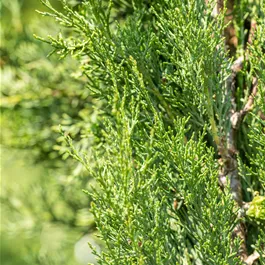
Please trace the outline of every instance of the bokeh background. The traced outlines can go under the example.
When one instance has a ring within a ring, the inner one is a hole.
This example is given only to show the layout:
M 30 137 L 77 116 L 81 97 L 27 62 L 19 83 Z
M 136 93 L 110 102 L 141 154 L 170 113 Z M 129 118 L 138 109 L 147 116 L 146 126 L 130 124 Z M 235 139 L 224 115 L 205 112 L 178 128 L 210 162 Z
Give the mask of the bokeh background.
M 89 211 L 91 201 L 88 195 L 84 193 L 82 189 L 89 190 L 93 182 L 83 166 L 70 156 L 68 148 L 64 135 L 69 135 L 74 139 L 73 143 L 79 152 L 88 152 L 90 132 L 97 129 L 96 122 L 100 114 L 94 110 L 93 105 L 98 103 L 92 102 L 85 87 L 86 83 L 74 59 L 68 58 L 58 61 L 59 55 L 46 56 L 52 51 L 50 46 L 34 38 L 33 33 L 44 38 L 49 34 L 54 35 L 61 31 L 67 32 L 51 19 L 38 14 L 36 10 L 47 11 L 39 0 L 0 0 L 1 14 L 1 43 L 0 47 L 1 57 L 0 63 L 1 69 L 1 265 L 47 264 L 66 265 L 97 263 L 87 243 L 89 241 L 98 251 L 102 246 L 97 236 L 93 219 Z M 60 2 L 55 0 L 51 4 L 60 9 Z M 78 1 L 68 1 L 74 7 L 78 8 Z

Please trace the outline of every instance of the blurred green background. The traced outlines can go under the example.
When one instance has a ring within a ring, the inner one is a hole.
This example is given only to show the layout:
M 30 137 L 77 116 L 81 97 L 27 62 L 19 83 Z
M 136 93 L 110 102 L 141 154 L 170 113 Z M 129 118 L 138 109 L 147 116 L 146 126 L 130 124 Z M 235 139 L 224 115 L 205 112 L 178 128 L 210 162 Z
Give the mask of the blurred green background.
M 1 43 L 0 47 L 1 57 L 0 63 L 1 69 L 1 264 L 5 265 L 42 264 L 86 264 L 90 262 L 97 264 L 87 243 L 88 241 L 99 250 L 100 244 L 96 236 L 94 221 L 89 211 L 91 199 L 81 191 L 85 188 L 89 189 L 92 180 L 80 164 L 69 157 L 68 148 L 59 129 L 59 123 L 63 131 L 75 139 L 74 143 L 76 148 L 80 151 L 89 149 L 89 132 L 97 129 L 95 125 L 98 115 L 93 108 L 93 103 L 85 88 L 85 81 L 74 60 L 68 58 L 59 62 L 57 55 L 47 58 L 51 48 L 47 45 L 35 39 L 33 34 L 45 37 L 49 34 L 56 34 L 63 30 L 49 18 L 43 17 L 34 10 L 46 10 L 39 0 L 1 0 Z M 51 1 L 53 5 L 60 9 L 60 1 Z M 69 1 L 73 6 L 78 5 L 78 1 Z

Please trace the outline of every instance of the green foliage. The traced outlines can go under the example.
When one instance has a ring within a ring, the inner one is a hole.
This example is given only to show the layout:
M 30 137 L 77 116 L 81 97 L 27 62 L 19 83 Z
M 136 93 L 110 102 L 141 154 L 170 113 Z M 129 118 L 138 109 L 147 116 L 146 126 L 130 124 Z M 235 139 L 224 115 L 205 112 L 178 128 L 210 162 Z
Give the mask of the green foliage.
M 236 251 L 230 248 L 232 228 L 236 225 L 233 216 L 233 201 L 228 192 L 225 196 L 220 190 L 216 182 L 217 170 L 212 149 L 206 147 L 202 136 L 198 142 L 191 138 L 188 142 L 184 141 L 186 131 L 185 121 L 177 120 L 174 125 L 179 130 L 176 132 L 165 129 L 161 120 L 157 116 L 157 121 L 152 124 L 152 131 L 146 135 L 146 142 L 139 145 L 137 137 L 140 125 L 133 126 L 126 118 L 118 128 L 114 139 L 110 132 L 108 136 L 115 140 L 112 145 L 105 150 L 106 157 L 98 162 L 98 167 L 95 172 L 95 177 L 100 184 L 101 190 L 94 191 L 93 195 L 95 204 L 91 207 L 103 239 L 107 245 L 109 252 L 103 252 L 100 264 L 181 264 L 189 260 L 185 255 L 188 246 L 190 253 L 194 253 L 193 259 L 201 260 L 202 264 L 210 264 L 214 261 L 218 264 L 224 264 L 228 261 L 232 261 Z M 175 210 L 173 206 L 175 199 L 179 205 Z M 209 247 L 215 245 L 214 249 Z
M 61 123 L 63 135 L 59 138 L 60 144 L 55 144 L 56 138 L 53 134 L 47 151 L 54 148 L 75 158 L 78 167 L 87 169 L 85 181 L 80 183 L 88 195 L 93 215 L 102 240 L 105 244 L 100 253 L 94 249 L 99 264 L 195 264 L 230 265 L 243 264 L 239 252 L 242 243 L 235 233 L 237 227 L 243 225 L 250 231 L 246 244 L 249 255 L 255 250 L 260 254 L 259 265 L 263 262 L 264 228 L 259 220 L 263 220 L 264 204 L 262 199 L 264 194 L 264 169 L 265 151 L 264 122 L 260 117 L 260 113 L 265 113 L 264 38 L 264 1 L 247 1 L 237 2 L 233 14 L 235 18 L 234 24 L 239 42 L 236 56 L 245 52 L 245 42 L 244 21 L 248 18 L 255 18 L 257 25 L 253 42 L 248 47 L 248 58 L 234 82 L 231 78 L 234 58 L 230 58 L 224 39 L 223 33 L 227 27 L 225 9 L 213 17 L 215 1 L 193 0 L 181 1 L 177 0 L 137 1 L 84 1 L 72 3 L 61 1 L 63 8 L 60 12 L 47 0 L 41 0 L 47 10 L 39 13 L 52 18 L 64 28 L 58 35 L 45 37 L 45 33 L 37 32 L 38 39 L 53 46 L 51 60 L 56 60 L 55 54 L 64 61 L 59 64 L 63 71 L 55 70 L 62 82 L 52 81 L 59 93 L 55 105 L 60 104 L 59 110 L 49 109 L 56 118 L 51 121 L 51 129 L 57 123 Z M 218 178 L 222 169 L 229 159 L 236 161 L 236 169 L 241 177 L 243 200 L 251 204 L 245 217 L 242 206 L 235 203 L 235 196 L 229 186 L 234 180 L 228 176 L 234 169 L 226 174 L 227 186 L 220 188 Z M 258 90 L 250 113 L 243 117 L 241 127 L 234 129 L 230 118 L 232 109 L 239 112 L 248 103 L 253 75 L 258 78 Z M 237 150 L 231 155 L 229 139 L 232 130 Z M 70 160 L 63 163 L 72 173 L 75 164 Z M 222 151 L 229 148 L 229 158 L 223 162 Z M 87 188 L 88 177 L 95 181 L 91 188 Z M 48 94 L 49 107 L 56 98 Z M 67 183 L 64 187 L 72 194 L 73 187 Z M 75 199 L 75 210 L 84 202 Z M 49 81 L 37 78 L 41 86 Z M 36 97 L 43 105 L 42 92 Z M 44 138 L 33 137 L 33 141 L 42 142 Z M 43 122 L 37 134 L 47 127 Z M 58 197 L 46 196 L 48 200 L 62 197 L 60 192 Z M 72 211 L 73 218 L 77 217 L 77 211 Z M 19 114 L 25 110 L 23 103 Z M 75 187 L 77 176 L 72 179 Z M 40 110 L 41 118 L 47 119 Z M 64 222 L 66 218 L 62 217 L 59 222 Z M 235 82 L 235 92 L 231 89 Z M 74 64 L 68 55 L 75 59 Z M 68 77 L 75 75 L 77 80 Z M 34 108 L 30 107 L 30 116 Z M 47 129 L 49 135 L 53 130 Z M 57 158 L 56 163 L 62 164 Z M 254 197 L 257 192 L 260 196 Z
M 44 5 L 50 9 L 51 13 L 44 12 L 41 14 L 54 17 L 61 25 L 72 28 L 72 34 L 67 36 L 60 35 L 42 41 L 50 43 L 62 59 L 69 53 L 78 59 L 93 97 L 103 100 L 103 115 L 107 118 L 103 124 L 99 145 L 91 146 L 97 165 L 91 167 L 72 145 L 73 154 L 78 160 L 83 162 L 100 185 L 100 189 L 94 189 L 91 195 L 94 199 L 92 210 L 106 248 L 99 256 L 99 264 L 240 264 L 237 257 L 238 242 L 231 243 L 233 229 L 239 221 L 236 216 L 234 203 L 228 190 L 222 192 L 218 186 L 218 166 L 213 141 L 218 145 L 223 137 L 231 130 L 229 115 L 231 104 L 227 80 L 230 74 L 231 62 L 228 58 L 222 35 L 226 26 L 224 22 L 225 13 L 221 13 L 216 18 L 212 17 L 212 2 L 206 6 L 205 1 L 156 1 L 151 4 L 144 2 L 132 2 L 133 12 L 120 22 L 111 20 L 115 11 L 112 3 L 85 1 L 76 12 L 64 2 L 64 12 L 57 12 L 48 1 L 43 1 Z M 255 52 L 251 55 L 251 71 L 258 71 L 262 99 L 264 76 L 261 70 L 264 58 L 263 47 L 263 37 L 260 33 L 264 27 L 260 24 L 253 48 Z M 264 151 L 259 143 L 265 138 L 262 131 L 262 140 L 258 140 L 256 156 L 246 161 L 243 151 L 240 155 L 248 165 L 261 162 Z M 264 193 L 259 181 L 260 173 L 254 166 L 250 168 L 251 176 L 257 174 L 255 188 Z M 260 121 L 248 118 L 245 124 L 252 123 L 252 129 L 247 131 L 251 135 Z M 265 105 L 260 99 L 254 114 Z M 180 205 L 175 209 L 172 205 L 176 201 Z M 242 141 L 242 150 L 249 144 Z M 242 73 L 249 80 L 247 71 Z M 238 8 L 244 10 L 244 2 Z M 258 2 L 252 6 L 259 8 Z M 259 62 L 255 57 L 263 57 Z M 120 7 L 125 5 L 121 0 Z M 184 120 L 180 117 L 191 117 Z M 249 137 L 255 141 L 255 137 Z
M 249 216 L 259 220 L 259 219 L 264 221 L 265 219 L 265 197 L 263 196 L 256 196 L 252 201 L 250 207 L 247 212 L 247 216 L 248 214 Z

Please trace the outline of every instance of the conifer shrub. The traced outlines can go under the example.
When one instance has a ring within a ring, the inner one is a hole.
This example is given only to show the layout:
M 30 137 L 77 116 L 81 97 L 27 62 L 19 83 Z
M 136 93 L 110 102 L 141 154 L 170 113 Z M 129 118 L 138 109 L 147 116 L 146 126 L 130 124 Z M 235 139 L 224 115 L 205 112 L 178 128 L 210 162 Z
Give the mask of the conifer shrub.
M 99 264 L 151 264 L 206 264 L 215 265 L 264 264 L 265 212 L 264 183 L 265 139 L 264 130 L 265 98 L 265 4 L 263 0 L 222 1 L 188 0 L 125 1 L 121 0 L 105 1 L 77 1 L 74 5 L 62 0 L 63 11 L 56 10 L 49 0 L 41 0 L 48 10 L 39 12 L 53 19 L 67 30 L 55 36 L 40 36 L 36 38 L 53 46 L 52 55 L 56 54 L 62 60 L 71 55 L 79 65 L 86 83 L 85 91 L 89 91 L 94 110 L 100 114 L 92 127 L 80 132 L 80 138 L 87 143 L 87 149 L 80 150 L 74 135 L 70 135 L 62 126 L 62 132 L 69 149 L 69 154 L 85 167 L 88 175 L 96 181 L 95 185 L 84 191 L 91 199 L 91 211 L 104 246 L 101 252 L 94 251 Z
M 73 156 L 84 165 L 101 187 L 88 194 L 93 197 L 92 209 L 98 229 L 107 247 L 98 255 L 100 264 L 251 264 L 264 261 L 264 138 L 264 58 L 264 1 L 207 1 L 201 0 L 179 1 L 162 1 L 83 1 L 74 10 L 63 0 L 64 12 L 59 12 L 47 1 L 41 1 L 50 11 L 41 13 L 52 17 L 63 26 L 72 29 L 71 34 L 40 39 L 50 44 L 61 58 L 70 54 L 78 60 L 87 80 L 87 86 L 92 96 L 102 102 L 101 110 L 103 118 L 98 138 L 90 148 L 90 155 L 78 153 L 68 136 L 67 138 Z M 127 9 L 126 15 L 117 18 L 117 12 Z M 89 162 L 92 158 L 95 162 L 92 167 Z

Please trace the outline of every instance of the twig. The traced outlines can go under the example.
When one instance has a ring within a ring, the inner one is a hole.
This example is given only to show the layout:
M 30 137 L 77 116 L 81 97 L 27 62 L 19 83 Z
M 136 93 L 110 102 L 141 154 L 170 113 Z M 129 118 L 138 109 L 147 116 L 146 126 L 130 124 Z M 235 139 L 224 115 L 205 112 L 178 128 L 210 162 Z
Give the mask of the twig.
M 221 156 L 220 163 L 220 170 L 219 181 L 223 187 L 227 185 L 226 181 L 227 177 L 230 181 L 231 192 L 234 199 L 241 210 L 238 216 L 240 220 L 244 211 L 244 205 L 242 197 L 242 186 L 238 171 L 237 153 L 238 153 L 236 145 L 236 138 L 237 132 L 244 117 L 251 109 L 253 105 L 255 96 L 257 92 L 257 78 L 254 78 L 250 95 L 246 104 L 241 111 L 237 111 L 236 100 L 236 78 L 238 73 L 242 70 L 245 59 L 248 59 L 248 53 L 245 49 L 245 55 L 238 58 L 233 64 L 231 68 L 231 74 L 226 83 L 227 91 L 231 96 L 230 99 L 231 104 L 230 113 L 230 119 L 231 127 L 228 131 L 226 140 L 224 139 L 218 147 Z M 226 12 L 225 23 L 229 23 L 227 28 L 224 31 L 224 35 L 226 40 L 226 44 L 230 52 L 230 56 L 234 56 L 236 51 L 238 41 L 235 32 L 234 26 L 232 22 L 233 18 L 234 0 L 228 0 L 226 3 Z M 242 261 L 246 261 L 251 260 L 252 255 L 248 256 L 246 244 L 246 228 L 244 222 L 240 221 L 234 229 L 233 233 L 233 237 L 241 240 L 240 248 L 238 254 Z M 217 1 L 217 12 L 224 8 L 224 1 Z M 253 30 L 249 35 L 249 41 L 251 43 L 254 32 Z
M 251 265 L 259 258 L 259 254 L 256 252 L 248 256 L 246 244 L 246 237 L 247 233 L 245 223 L 241 220 L 249 205 L 243 202 L 242 195 L 242 187 L 240 178 L 239 178 L 237 157 L 238 151 L 236 145 L 236 136 L 242 122 L 247 113 L 252 109 L 254 103 L 254 99 L 257 93 L 258 80 L 255 76 L 252 81 L 251 91 L 245 106 L 239 111 L 237 111 L 236 101 L 236 80 L 238 73 L 242 70 L 245 60 L 248 60 L 250 52 L 248 49 L 249 45 L 252 44 L 256 27 L 256 22 L 252 19 L 250 26 L 247 44 L 244 48 L 244 56 L 240 56 L 233 64 L 231 68 L 231 74 L 226 83 L 227 90 L 227 94 L 231 95 L 230 100 L 231 105 L 230 112 L 230 122 L 231 126 L 227 133 L 226 140 L 223 136 L 219 142 L 215 141 L 217 145 L 219 153 L 221 157 L 219 160 L 220 167 L 219 180 L 221 187 L 227 186 L 227 179 L 229 179 L 231 191 L 233 198 L 239 207 L 240 209 L 238 218 L 241 219 L 233 231 L 233 237 L 242 240 L 238 254 L 243 262 L 244 261 L 247 265 Z M 233 57 L 236 53 L 238 41 L 233 23 L 234 0 L 226 0 L 226 6 L 224 6 L 224 0 L 217 0 L 215 8 L 212 15 L 217 16 L 225 7 L 226 9 L 225 23 L 229 25 L 224 31 L 225 42 L 231 57 Z M 265 118 L 263 112 L 261 116 Z
M 259 80 L 255 77 L 254 77 L 252 82 L 252 86 L 250 96 L 249 94 L 248 100 L 246 104 L 243 109 L 239 110 L 241 111 L 234 112 L 230 119 L 232 127 L 235 129 L 238 129 L 241 123 L 241 122 L 246 115 L 253 107 L 254 99 L 257 93 L 258 81 Z
M 245 264 L 248 265 L 252 265 L 258 258 L 259 260 L 260 254 L 256 251 L 254 251 L 254 253 L 248 256 L 244 261 Z

